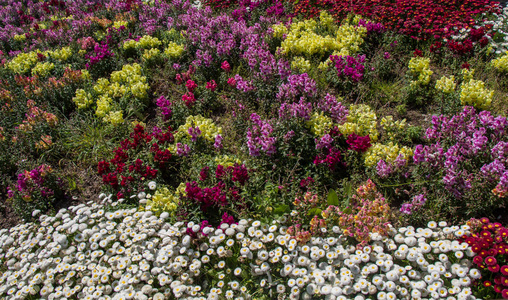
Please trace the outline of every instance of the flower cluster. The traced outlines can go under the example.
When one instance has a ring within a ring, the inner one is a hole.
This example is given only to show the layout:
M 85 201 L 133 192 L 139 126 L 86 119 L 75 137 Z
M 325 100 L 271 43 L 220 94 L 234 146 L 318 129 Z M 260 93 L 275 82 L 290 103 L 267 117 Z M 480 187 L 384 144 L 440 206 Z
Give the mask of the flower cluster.
M 8 197 L 14 204 L 14 208 L 21 217 L 28 220 L 32 217 L 32 212 L 36 210 L 43 211 L 47 211 L 52 208 L 58 197 L 63 197 L 63 185 L 60 179 L 53 174 L 53 170 L 50 165 L 43 164 L 30 171 L 26 170 L 24 172 L 17 175 L 17 181 L 15 187 L 8 188 Z
M 169 149 L 172 153 L 176 153 L 180 156 L 189 154 L 190 150 L 189 145 L 180 143 L 185 139 L 188 139 L 192 142 L 196 142 L 199 137 L 210 143 L 210 142 L 214 142 L 214 147 L 218 149 L 222 148 L 222 128 L 215 125 L 211 119 L 205 118 L 200 115 L 195 116 L 190 116 L 186 118 L 186 123 L 180 126 L 175 133 L 175 145 L 170 145 Z
M 111 73 L 111 82 L 105 78 L 99 78 L 93 87 L 93 95 L 89 92 L 83 89 L 76 89 L 76 95 L 72 99 L 78 108 L 84 109 L 93 103 L 94 96 L 98 98 L 96 104 L 96 116 L 103 118 L 103 122 L 109 122 L 113 124 L 118 124 L 123 123 L 123 110 L 128 111 L 129 107 L 137 110 L 141 109 L 139 100 L 144 100 L 147 96 L 147 91 L 149 88 L 146 77 L 141 75 L 141 66 L 138 64 L 127 65 L 122 66 L 122 70 Z M 127 103 L 127 107 L 121 107 L 120 100 L 130 93 L 134 98 L 131 103 Z M 116 101 L 113 99 L 119 99 Z
M 331 55 L 330 59 L 335 65 L 336 70 L 339 77 L 345 77 L 350 79 L 354 82 L 362 81 L 365 69 L 365 64 L 364 66 L 366 55 L 358 55 L 356 58 L 352 56 L 337 56 Z
M 114 56 L 114 53 L 109 50 L 109 48 L 108 44 L 96 44 L 94 48 L 94 53 L 93 55 L 89 55 L 85 56 L 89 59 L 89 62 L 85 64 L 87 70 L 91 68 L 95 65 L 109 58 Z
M 310 120 L 306 122 L 307 126 L 310 127 L 311 131 L 316 137 L 320 138 L 322 137 L 329 132 L 330 129 L 332 129 L 333 125 L 332 119 L 330 117 L 326 116 L 322 113 L 323 112 L 319 113 L 315 112 L 311 117 Z
M 506 259 L 506 253 L 508 250 L 508 229 L 503 226 L 499 223 L 490 222 L 489 218 L 483 218 L 479 220 L 473 219 L 467 222 L 472 226 L 476 225 L 480 228 L 472 228 L 471 233 L 458 236 L 458 241 L 468 243 L 474 256 L 472 260 L 473 264 L 477 266 L 481 274 L 475 281 L 484 287 L 482 290 L 482 296 L 485 298 L 499 298 L 500 295 L 503 299 L 508 298 L 508 282 L 506 279 L 508 275 L 508 262 Z
M 491 65 L 501 72 L 507 72 L 508 70 L 508 52 L 506 53 L 505 53 L 501 56 L 491 61 Z
M 133 49 L 145 49 L 156 48 L 162 44 L 162 43 L 158 38 L 150 36 L 151 35 L 145 35 L 137 40 L 129 40 L 124 42 L 123 47 L 124 50 L 135 48 Z
M 494 92 L 493 90 L 489 90 L 484 87 L 485 83 L 483 81 L 472 79 L 468 81 L 461 84 L 460 99 L 462 105 L 466 106 L 471 105 L 479 109 L 488 109 L 491 104 Z
M 369 179 L 365 184 L 361 185 L 357 190 L 355 195 L 353 195 L 349 206 L 343 210 L 336 206 L 330 205 L 327 209 L 322 212 L 323 218 L 328 222 L 335 222 L 342 229 L 345 236 L 353 237 L 359 243 L 356 248 L 362 248 L 370 242 L 372 234 L 377 234 L 381 236 L 388 236 L 388 228 L 389 207 L 384 197 L 378 192 L 374 183 Z
M 422 2 L 414 0 L 409 1 L 383 2 L 371 0 L 359 3 L 353 3 L 346 1 L 293 1 L 295 14 L 301 14 L 308 17 L 314 17 L 321 11 L 329 11 L 337 20 L 344 20 L 349 14 L 353 13 L 383 24 L 386 28 L 418 40 L 423 40 L 431 38 L 447 38 L 464 28 L 472 28 L 476 23 L 487 19 L 485 13 L 498 11 L 499 6 L 484 0 L 468 0 L 459 6 L 448 2 Z M 499 26 L 504 30 L 506 27 L 504 18 Z
M 313 79 L 309 77 L 307 73 L 295 75 L 290 75 L 287 79 L 287 83 L 284 83 L 279 86 L 278 93 L 276 94 L 276 98 L 281 101 L 291 102 L 302 98 L 311 98 L 317 96 L 317 90 L 316 83 Z
M 438 80 L 436 82 L 435 88 L 445 94 L 449 94 L 454 92 L 456 87 L 455 78 L 453 75 L 450 77 L 443 76 Z
M 405 164 L 413 154 L 413 150 L 410 148 L 405 146 L 401 146 L 396 143 L 390 141 L 386 144 L 376 143 L 365 152 L 364 160 L 365 166 L 371 167 L 376 165 L 382 160 L 387 163 L 394 163 L 403 160 L 399 163 Z
M 117 199 L 129 199 L 129 197 L 145 190 L 150 179 L 156 179 L 160 173 L 158 169 L 163 168 L 171 161 L 172 155 L 170 151 L 165 149 L 169 143 L 173 143 L 174 139 L 170 126 L 165 132 L 155 126 L 153 133 L 146 133 L 144 127 L 138 124 L 128 138 L 122 141 L 120 146 L 114 150 L 115 156 L 111 160 L 98 162 L 98 174 L 102 176 L 103 182 L 108 190 L 115 191 Z M 139 158 L 143 151 L 149 151 L 150 155 L 144 159 Z
M 408 67 L 410 71 L 411 76 L 417 79 L 410 81 L 411 86 L 423 85 L 427 85 L 430 81 L 430 77 L 433 73 L 429 67 L 430 62 L 430 58 L 421 57 L 417 56 L 412 58 L 409 62 Z
M 175 59 L 179 57 L 183 54 L 184 50 L 184 46 L 178 44 L 174 42 L 170 42 L 166 47 L 164 50 L 164 54 L 169 57 Z
M 254 112 L 250 117 L 250 121 L 252 122 L 252 126 L 247 131 L 247 146 L 249 151 L 249 155 L 254 156 L 258 156 L 262 153 L 259 152 L 262 151 L 267 154 L 266 155 L 270 156 L 276 153 L 277 150 L 275 145 L 277 141 L 276 137 L 272 136 L 273 128 L 269 121 L 265 121 L 260 118 L 261 117 Z
M 375 113 L 368 105 L 362 104 L 352 105 L 349 107 L 349 111 L 346 122 L 338 126 L 340 132 L 346 136 L 348 136 L 353 133 L 362 136 L 368 135 L 372 141 L 377 141 L 379 134 L 377 130 L 377 117 Z

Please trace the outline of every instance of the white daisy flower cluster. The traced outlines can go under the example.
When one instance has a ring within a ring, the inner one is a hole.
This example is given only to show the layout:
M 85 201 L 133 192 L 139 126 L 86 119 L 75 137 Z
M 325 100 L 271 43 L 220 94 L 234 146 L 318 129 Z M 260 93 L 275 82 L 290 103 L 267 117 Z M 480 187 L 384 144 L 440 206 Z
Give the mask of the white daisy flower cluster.
M 428 228 L 391 228 L 390 238 L 372 234 L 372 244 L 360 250 L 347 244 L 340 228 L 335 226 L 328 237 L 313 237 L 309 243 L 301 245 L 287 233 L 284 218 L 267 225 L 254 220 L 241 220 L 236 224 L 223 224 L 218 228 L 192 223 L 167 224 L 168 212 L 156 217 L 150 212 L 141 212 L 134 209 L 121 209 L 108 213 L 102 205 L 90 202 L 59 211 L 55 216 L 41 215 L 38 223 L 26 223 L 7 230 L 0 230 L 0 260 L 5 268 L 0 277 L 0 296 L 12 299 L 25 299 L 31 295 L 49 299 L 201 299 L 249 299 L 263 295 L 268 299 L 282 298 L 305 299 L 322 296 L 326 299 L 416 299 L 424 298 L 473 299 L 469 285 L 480 276 L 469 259 L 474 254 L 466 244 L 460 244 L 452 239 L 467 233 L 469 228 L 430 223 Z
M 508 6 L 505 6 L 499 14 L 495 13 L 493 14 L 494 20 L 484 22 L 485 25 L 489 24 L 493 25 L 492 30 L 496 32 L 495 41 L 491 36 L 487 36 L 490 46 L 492 47 L 496 54 L 504 54 L 508 49 Z

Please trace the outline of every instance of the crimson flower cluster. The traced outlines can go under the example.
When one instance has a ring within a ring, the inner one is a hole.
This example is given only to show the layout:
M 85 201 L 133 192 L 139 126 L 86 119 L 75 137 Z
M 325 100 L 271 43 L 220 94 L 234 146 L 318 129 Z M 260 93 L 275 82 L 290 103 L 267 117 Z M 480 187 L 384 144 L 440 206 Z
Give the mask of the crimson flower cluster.
M 216 181 L 212 187 L 200 187 L 196 181 L 186 182 L 186 194 L 185 199 L 192 204 L 198 204 L 201 210 L 207 217 L 208 213 L 217 215 L 215 210 L 224 211 L 231 205 L 236 209 L 245 209 L 245 204 L 240 194 L 240 186 L 243 186 L 250 178 L 248 171 L 245 165 L 236 164 L 233 166 L 226 167 L 219 164 L 215 171 L 215 178 L 210 176 L 210 169 L 207 165 L 201 169 L 199 179 L 204 184 L 211 182 L 208 180 Z M 231 220 L 231 216 L 226 219 Z M 238 183 L 238 185 L 233 184 Z
M 98 174 L 102 176 L 103 182 L 106 186 L 111 188 L 115 192 L 118 199 L 126 197 L 144 190 L 144 185 L 150 180 L 154 179 L 158 176 L 159 170 L 154 167 L 154 163 L 159 168 L 164 168 L 171 159 L 171 153 L 167 148 L 167 144 L 175 141 L 169 126 L 167 132 L 155 127 L 152 133 L 145 132 L 145 128 L 138 124 L 128 138 L 122 141 L 121 146 L 114 149 L 115 157 L 109 161 L 101 161 L 98 165 Z M 136 158 L 144 150 L 150 152 L 154 158 L 146 159 Z
M 354 133 L 352 133 L 347 139 L 347 144 L 349 145 L 349 149 L 353 150 L 357 152 L 365 152 L 369 148 L 371 147 L 370 138 L 367 134 L 367 136 L 360 136 Z
M 483 13 L 495 11 L 499 9 L 498 3 L 487 0 L 476 0 L 452 1 L 412 0 L 381 1 L 377 0 L 356 1 L 342 0 L 292 0 L 294 9 L 294 15 L 303 15 L 309 17 L 316 17 L 321 10 L 327 10 L 339 21 L 343 20 L 348 14 L 353 13 L 383 24 L 387 29 L 401 33 L 418 40 L 433 38 L 449 38 L 463 28 L 472 28 Z
M 508 262 L 507 258 L 508 248 L 508 229 L 503 226 L 499 223 L 490 222 L 488 218 L 483 218 L 479 220 L 473 219 L 469 222 L 474 226 L 479 224 L 479 228 L 471 234 L 462 236 L 458 241 L 465 242 L 471 247 L 472 251 L 476 254 L 473 259 L 473 263 L 480 269 L 482 276 L 478 281 L 486 288 L 488 292 L 495 292 L 495 295 L 490 295 L 496 298 L 501 294 L 504 299 L 508 299 Z

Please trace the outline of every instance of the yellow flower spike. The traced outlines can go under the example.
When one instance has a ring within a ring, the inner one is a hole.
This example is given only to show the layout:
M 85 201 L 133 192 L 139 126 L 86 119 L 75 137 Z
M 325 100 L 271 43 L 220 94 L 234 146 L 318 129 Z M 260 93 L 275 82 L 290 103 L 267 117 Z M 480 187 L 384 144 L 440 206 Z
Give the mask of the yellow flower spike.
M 123 112 L 121 111 L 116 111 L 112 112 L 112 111 L 102 119 L 104 122 L 108 122 L 115 126 L 120 124 L 124 122 L 123 116 Z
M 449 78 L 445 76 L 442 76 L 436 83 L 436 84 L 435 88 L 440 91 L 446 94 L 449 94 L 455 91 L 456 85 L 454 76 L 452 76 Z
M 374 111 L 367 105 L 361 104 L 357 105 L 351 105 L 349 109 L 349 113 L 347 117 L 347 122 L 338 126 L 341 133 L 347 136 L 353 133 L 358 135 L 363 136 L 369 135 L 371 141 L 377 141 L 379 134 L 377 128 L 377 117 Z
M 309 126 L 311 130 L 311 131 L 315 136 L 320 137 L 324 136 L 333 126 L 333 123 L 331 118 L 327 116 L 323 115 L 323 112 L 319 113 L 315 112 L 311 117 L 310 120 L 306 122 L 307 126 Z
M 49 62 L 43 62 L 45 63 L 38 62 L 32 69 L 32 76 L 38 75 L 42 77 L 46 77 L 54 68 L 54 64 Z
M 486 109 L 490 107 L 493 97 L 494 91 L 485 89 L 483 81 L 479 80 L 470 79 L 469 81 L 462 83 L 461 88 L 460 99 L 462 105 L 471 105 L 479 109 Z
M 508 50 L 505 54 L 498 58 L 491 61 L 491 65 L 501 72 L 508 72 Z
M 167 46 L 164 51 L 164 54 L 169 57 L 175 59 L 179 57 L 183 54 L 184 50 L 184 47 L 175 43 L 176 42 L 170 42 Z
M 76 96 L 71 100 L 77 105 L 78 109 L 82 109 L 87 108 L 91 103 L 92 105 L 93 101 L 92 97 L 90 93 L 86 93 L 83 89 L 79 89 L 77 90 L 76 91 Z
M 107 113 L 111 110 L 111 106 L 110 104 L 112 101 L 113 100 L 109 97 L 105 95 L 103 95 L 97 100 L 97 104 L 96 115 L 99 117 L 105 117 Z

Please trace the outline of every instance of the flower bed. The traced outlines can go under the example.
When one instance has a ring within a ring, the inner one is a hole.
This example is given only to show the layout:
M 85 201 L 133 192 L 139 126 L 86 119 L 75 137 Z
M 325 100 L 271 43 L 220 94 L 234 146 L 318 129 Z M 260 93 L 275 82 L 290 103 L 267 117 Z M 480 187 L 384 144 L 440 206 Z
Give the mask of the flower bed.
M 0 297 L 16 299 L 150 299 L 197 298 L 220 299 L 408 299 L 429 298 L 464 299 L 508 297 L 506 209 L 508 193 L 506 162 L 508 93 L 505 16 L 494 2 L 483 0 L 423 2 L 401 1 L 333 1 L 227 0 L 199 1 L 167 0 L 59 1 L 26 2 L 0 0 L 0 220 L 0 287 Z

